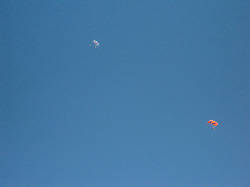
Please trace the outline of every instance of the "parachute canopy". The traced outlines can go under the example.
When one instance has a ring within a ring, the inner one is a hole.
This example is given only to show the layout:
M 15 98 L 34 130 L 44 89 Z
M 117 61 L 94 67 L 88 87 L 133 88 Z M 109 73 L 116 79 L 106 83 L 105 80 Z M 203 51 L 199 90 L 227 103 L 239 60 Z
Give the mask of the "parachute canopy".
M 213 120 L 209 120 L 208 122 L 214 129 L 217 125 L 218 127 L 218 122 L 217 122 Z
M 90 46 L 93 46 L 95 48 L 100 47 L 100 43 L 96 40 L 92 40 Z

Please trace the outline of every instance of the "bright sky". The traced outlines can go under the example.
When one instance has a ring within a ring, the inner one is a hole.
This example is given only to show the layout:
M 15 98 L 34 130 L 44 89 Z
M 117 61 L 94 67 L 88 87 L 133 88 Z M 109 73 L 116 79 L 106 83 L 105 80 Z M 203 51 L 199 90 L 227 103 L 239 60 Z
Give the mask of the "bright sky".
M 0 20 L 2 24 L 0 48 L 1 53 L 0 70 L 0 148 L 0 186 L 5 187 L 246 187 L 250 186 L 249 143 L 249 69 L 250 29 L 249 2 L 245 0 L 157 0 L 153 1 L 125 0 L 24 0 L 3 0 L 0 4 Z M 216 120 L 220 125 L 214 130 L 208 126 L 207 120 Z M 94 40 L 101 42 L 101 47 L 96 49 L 88 45 Z

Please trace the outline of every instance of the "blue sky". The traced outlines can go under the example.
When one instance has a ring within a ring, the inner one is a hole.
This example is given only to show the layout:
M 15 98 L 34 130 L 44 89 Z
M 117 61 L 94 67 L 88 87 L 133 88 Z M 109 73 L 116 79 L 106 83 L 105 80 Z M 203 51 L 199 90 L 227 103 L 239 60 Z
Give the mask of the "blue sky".
M 249 116 L 250 110 L 248 105 L 249 91 L 249 3 L 245 0 L 191 0 L 159 0 L 155 1 L 117 0 L 73 0 L 44 0 L 6 1 L 0 3 L 1 10 L 0 19 L 2 23 L 0 51 L 1 49 L 0 87 L 1 91 L 0 120 L 0 185 L 6 187 L 67 187 L 71 186 L 94 187 L 167 187 L 249 187 Z M 97 49 L 88 46 L 92 39 L 100 40 L 102 47 Z M 218 121 L 219 125 L 215 131 L 206 124 L 210 119 Z

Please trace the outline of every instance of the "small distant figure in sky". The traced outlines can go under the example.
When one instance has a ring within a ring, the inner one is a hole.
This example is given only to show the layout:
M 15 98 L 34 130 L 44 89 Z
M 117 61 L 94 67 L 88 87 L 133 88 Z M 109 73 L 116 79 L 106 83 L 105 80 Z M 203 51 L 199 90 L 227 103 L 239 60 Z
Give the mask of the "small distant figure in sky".
M 92 40 L 90 46 L 94 46 L 92 47 L 96 48 L 100 47 L 100 43 L 96 40 Z
M 218 126 L 218 122 L 217 122 L 213 120 L 209 120 L 208 123 L 214 128 Z

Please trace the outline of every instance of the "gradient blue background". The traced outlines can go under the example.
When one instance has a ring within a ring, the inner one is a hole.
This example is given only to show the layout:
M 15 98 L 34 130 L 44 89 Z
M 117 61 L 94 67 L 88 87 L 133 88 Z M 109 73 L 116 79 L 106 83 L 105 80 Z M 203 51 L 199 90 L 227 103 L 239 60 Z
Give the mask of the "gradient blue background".
M 250 29 L 249 2 L 245 0 L 159 0 L 153 1 L 117 0 L 4 0 L 0 4 L 1 37 L 0 98 L 0 187 L 7 187 L 139 187 L 246 187 L 250 185 L 249 144 L 249 61 L 249 33 Z M 215 131 L 206 124 L 209 119 L 218 121 L 220 125 Z M 100 40 L 102 47 L 97 49 L 88 46 L 92 39 Z

